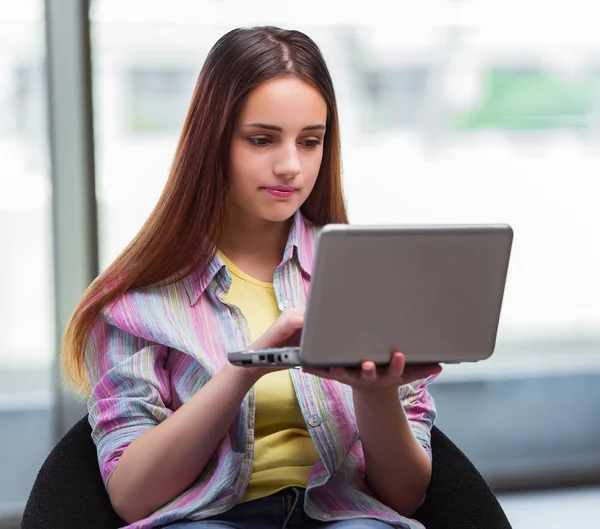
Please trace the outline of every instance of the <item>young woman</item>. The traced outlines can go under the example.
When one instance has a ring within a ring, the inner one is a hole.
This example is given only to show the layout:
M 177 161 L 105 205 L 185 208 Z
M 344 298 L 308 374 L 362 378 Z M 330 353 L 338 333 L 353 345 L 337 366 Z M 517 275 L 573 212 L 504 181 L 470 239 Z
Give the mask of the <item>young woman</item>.
M 209 53 L 198 80 L 166 187 L 154 211 L 128 248 L 87 290 L 75 311 L 65 334 L 63 365 L 70 379 L 89 395 L 88 406 L 101 472 L 115 511 L 134 528 L 166 527 L 195 528 L 414 528 L 423 526 L 410 518 L 423 501 L 430 478 L 430 429 L 436 413 L 426 383 L 438 374 L 441 366 L 405 367 L 402 353 L 395 353 L 384 372 L 367 360 L 359 370 L 334 369 L 309 371 L 235 367 L 227 362 L 226 352 L 248 346 L 269 347 L 292 342 L 303 324 L 303 306 L 310 283 L 316 232 L 323 224 L 347 222 L 340 173 L 340 146 L 337 107 L 330 75 L 317 45 L 303 33 L 270 27 L 233 30 L 221 38 Z

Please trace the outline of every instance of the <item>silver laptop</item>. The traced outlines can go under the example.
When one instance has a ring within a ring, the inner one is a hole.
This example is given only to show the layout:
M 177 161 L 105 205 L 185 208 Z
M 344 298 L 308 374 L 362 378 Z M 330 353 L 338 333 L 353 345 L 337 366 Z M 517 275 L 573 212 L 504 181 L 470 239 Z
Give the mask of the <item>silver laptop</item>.
M 317 367 L 340 366 L 357 366 L 367 359 L 381 365 L 389 364 L 391 353 L 397 351 L 404 353 L 407 363 L 455 363 L 479 361 L 488 358 L 494 351 L 514 231 L 509 225 L 496 225 L 426 225 L 388 226 L 326 225 L 319 233 L 314 267 L 299 347 L 291 347 L 229 352 L 229 362 L 240 366 L 274 365 Z

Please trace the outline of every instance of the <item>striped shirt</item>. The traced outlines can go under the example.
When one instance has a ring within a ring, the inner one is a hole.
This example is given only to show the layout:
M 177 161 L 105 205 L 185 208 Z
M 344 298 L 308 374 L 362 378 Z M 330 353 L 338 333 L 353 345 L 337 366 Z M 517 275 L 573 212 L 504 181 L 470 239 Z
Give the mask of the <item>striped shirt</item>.
M 238 308 L 223 301 L 231 283 L 231 277 L 224 262 L 217 253 L 204 273 L 193 273 L 173 284 L 153 286 L 128 292 L 105 309 L 93 329 L 86 352 L 86 364 L 92 388 L 88 403 L 89 417 L 103 480 L 106 484 L 124 451 L 132 441 L 168 417 L 211 379 L 227 362 L 227 351 L 244 349 L 250 341 L 248 325 Z M 364 457 L 354 412 L 351 388 L 338 382 L 322 379 L 292 368 L 291 376 L 300 408 L 319 455 L 308 480 L 305 499 L 305 511 L 312 518 L 323 521 L 370 517 L 404 528 L 423 528 L 419 522 L 404 517 L 374 498 L 366 483 Z M 254 387 L 244 398 L 238 414 L 216 449 L 215 463 L 208 465 L 188 489 L 146 518 L 126 526 L 135 529 L 159 527 L 183 519 L 198 520 L 224 512 L 236 504 L 242 497 L 252 469 L 255 407 Z M 294 217 L 282 261 L 274 273 L 274 287 L 280 309 L 304 304 L 309 291 L 317 229 L 298 212 Z M 430 430 L 435 417 L 435 406 L 427 388 L 430 379 L 399 387 L 399 395 L 414 435 L 430 455 Z

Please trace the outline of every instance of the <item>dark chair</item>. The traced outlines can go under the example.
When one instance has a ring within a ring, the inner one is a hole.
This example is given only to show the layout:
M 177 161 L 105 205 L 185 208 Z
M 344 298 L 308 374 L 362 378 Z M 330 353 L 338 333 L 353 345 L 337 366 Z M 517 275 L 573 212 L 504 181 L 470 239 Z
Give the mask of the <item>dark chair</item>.
M 21 529 L 115 529 L 126 525 L 113 510 L 101 479 L 97 461 L 96 450 L 91 438 L 91 429 L 85 416 L 63 437 L 49 455 L 39 472 L 25 508 Z M 428 529 L 510 529 L 510 525 L 501 507 L 489 487 L 469 460 L 440 430 L 434 427 L 432 432 L 433 464 L 433 474 L 426 501 L 415 516 Z

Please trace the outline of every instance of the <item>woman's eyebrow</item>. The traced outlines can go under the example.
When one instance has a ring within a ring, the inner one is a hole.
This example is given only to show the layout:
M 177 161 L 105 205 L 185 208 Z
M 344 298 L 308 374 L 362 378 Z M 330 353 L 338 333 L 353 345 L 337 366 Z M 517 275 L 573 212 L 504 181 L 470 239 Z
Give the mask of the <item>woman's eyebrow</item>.
M 283 132 L 283 130 L 281 127 L 274 125 L 262 123 L 250 123 L 245 125 L 245 127 L 250 127 Z M 326 126 L 322 124 L 317 124 L 313 125 L 310 125 L 303 128 L 302 131 L 321 130 L 326 130 Z

